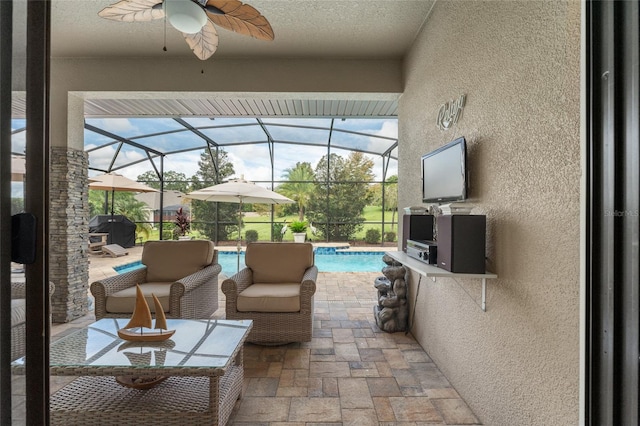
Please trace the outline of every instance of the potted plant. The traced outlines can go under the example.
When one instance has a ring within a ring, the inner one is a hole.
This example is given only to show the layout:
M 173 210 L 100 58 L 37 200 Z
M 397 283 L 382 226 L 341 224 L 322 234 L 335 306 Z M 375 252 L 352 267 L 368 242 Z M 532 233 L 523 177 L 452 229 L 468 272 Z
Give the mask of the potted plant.
M 308 226 L 307 222 L 303 221 L 292 221 L 287 227 L 292 231 L 294 238 L 294 242 L 305 242 L 306 236 L 306 231 Z
M 191 238 L 187 235 L 190 230 L 190 221 L 188 215 L 184 212 L 182 207 L 177 210 L 176 214 L 176 218 L 174 224 L 175 226 L 174 231 L 177 236 L 179 240 L 186 240 Z

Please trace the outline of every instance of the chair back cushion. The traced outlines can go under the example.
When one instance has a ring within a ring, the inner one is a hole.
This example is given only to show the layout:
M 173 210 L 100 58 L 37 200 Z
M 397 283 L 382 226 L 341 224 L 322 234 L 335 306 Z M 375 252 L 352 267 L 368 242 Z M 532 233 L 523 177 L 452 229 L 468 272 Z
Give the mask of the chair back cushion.
M 175 241 L 148 241 L 144 244 L 141 262 L 147 266 L 146 282 L 173 282 L 186 277 L 198 271 L 211 264 L 214 256 L 214 245 L 212 241 L 206 240 L 197 240 Z
M 314 258 L 313 245 L 309 243 L 267 242 L 257 242 L 247 244 L 245 259 L 246 266 L 253 270 L 253 283 L 296 283 L 301 282 L 305 272 L 308 268 L 314 265 Z

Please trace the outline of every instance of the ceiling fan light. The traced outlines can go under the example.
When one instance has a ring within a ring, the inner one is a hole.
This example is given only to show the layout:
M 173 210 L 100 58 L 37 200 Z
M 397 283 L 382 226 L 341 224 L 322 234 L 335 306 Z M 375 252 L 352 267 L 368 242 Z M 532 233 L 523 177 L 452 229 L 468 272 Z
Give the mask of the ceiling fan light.
M 207 22 L 207 17 L 203 8 L 191 0 L 164 0 L 163 6 L 168 20 L 174 28 L 184 33 L 193 34 L 198 33 Z

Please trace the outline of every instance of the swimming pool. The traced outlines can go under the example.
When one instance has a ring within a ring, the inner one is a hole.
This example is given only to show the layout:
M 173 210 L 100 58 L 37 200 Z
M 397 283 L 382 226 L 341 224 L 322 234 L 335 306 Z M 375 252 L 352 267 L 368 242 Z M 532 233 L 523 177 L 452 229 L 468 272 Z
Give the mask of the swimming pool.
M 319 247 L 315 249 L 315 262 L 320 272 L 380 272 L 385 265 L 382 260 L 383 252 L 361 251 L 363 252 L 337 250 L 334 248 Z M 236 251 L 218 251 L 218 262 L 222 267 L 222 271 L 225 275 L 229 276 L 237 272 L 237 255 Z M 140 261 L 114 267 L 114 270 L 121 274 L 127 272 L 140 268 L 142 266 Z M 240 253 L 240 267 L 244 267 L 244 252 Z

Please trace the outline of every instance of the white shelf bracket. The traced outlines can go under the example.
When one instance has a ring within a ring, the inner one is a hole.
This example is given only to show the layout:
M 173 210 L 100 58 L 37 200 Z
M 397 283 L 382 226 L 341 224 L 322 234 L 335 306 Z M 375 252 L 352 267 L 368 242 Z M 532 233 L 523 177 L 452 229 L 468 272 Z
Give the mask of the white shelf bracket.
M 484 278 L 481 279 L 482 283 L 482 296 L 481 307 L 482 311 L 486 312 L 486 279 Z

